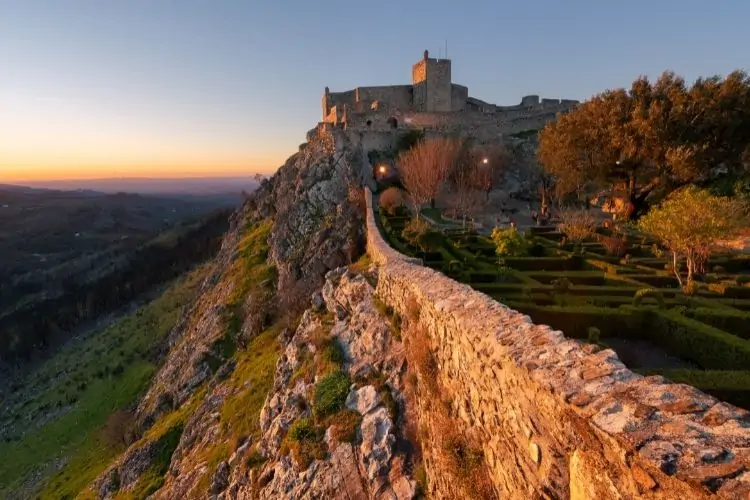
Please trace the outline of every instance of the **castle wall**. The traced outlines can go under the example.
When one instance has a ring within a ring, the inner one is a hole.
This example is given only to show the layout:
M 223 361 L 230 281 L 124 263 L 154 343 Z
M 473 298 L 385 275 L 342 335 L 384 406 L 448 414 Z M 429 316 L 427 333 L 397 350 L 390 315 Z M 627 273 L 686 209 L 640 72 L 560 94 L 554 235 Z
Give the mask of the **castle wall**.
M 412 108 L 412 95 L 413 89 L 411 85 L 400 85 L 396 86 L 385 86 L 359 87 L 356 89 L 356 101 L 359 103 L 357 111 L 360 111 L 360 107 L 364 111 L 369 110 L 372 102 L 377 101 L 389 109 L 397 109 L 408 110 Z
M 468 98 L 468 88 L 465 86 L 455 84 L 451 84 L 451 111 L 465 111 Z
M 374 221 L 372 193 L 366 189 L 368 253 L 379 266 L 377 288 L 379 298 L 406 319 L 412 316 L 416 305 L 419 325 L 426 333 L 435 356 L 442 401 L 429 400 L 429 396 L 416 397 L 430 498 L 462 498 L 441 460 L 441 436 L 431 416 L 436 405 L 447 404 L 464 434 L 478 437 L 498 498 L 661 499 L 750 498 L 750 426 L 750 412 L 731 406 L 686 385 L 671 384 L 661 377 L 643 377 L 628 370 L 611 349 L 595 351 L 546 326 L 533 324 L 529 318 L 464 285 L 399 254 L 384 241 Z
M 356 89 L 342 92 L 329 92 L 327 100 L 328 112 L 324 113 L 324 119 L 330 112 L 330 108 L 337 106 L 343 109 L 343 105 L 347 105 L 349 109 L 354 110 L 356 103 Z

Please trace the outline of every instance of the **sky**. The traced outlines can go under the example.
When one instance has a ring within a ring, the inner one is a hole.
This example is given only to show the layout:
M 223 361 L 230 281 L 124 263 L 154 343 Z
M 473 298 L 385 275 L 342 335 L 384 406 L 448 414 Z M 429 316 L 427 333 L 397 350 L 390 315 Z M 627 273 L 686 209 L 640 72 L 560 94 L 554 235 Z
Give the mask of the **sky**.
M 425 0 L 360 2 L 345 0 L 0 0 L 0 183 L 24 180 L 134 176 L 156 177 L 271 173 L 284 163 L 320 119 L 323 88 L 340 91 L 360 86 L 410 83 L 411 65 L 420 59 L 424 50 L 444 57 L 446 40 L 454 82 L 468 86 L 470 95 L 500 105 L 517 104 L 524 95 L 583 100 L 606 89 L 627 86 L 640 74 L 655 78 L 668 68 L 690 79 L 749 68 L 750 2 L 739 0 L 632 0 L 625 2 L 594 0 L 461 1 Z

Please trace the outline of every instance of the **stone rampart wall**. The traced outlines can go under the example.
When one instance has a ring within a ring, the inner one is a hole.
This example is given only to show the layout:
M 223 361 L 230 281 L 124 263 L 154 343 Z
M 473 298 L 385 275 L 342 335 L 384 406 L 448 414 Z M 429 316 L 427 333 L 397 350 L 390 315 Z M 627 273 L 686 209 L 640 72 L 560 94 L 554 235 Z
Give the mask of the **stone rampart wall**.
M 358 87 L 356 90 L 356 100 L 358 104 L 357 111 L 367 111 L 374 101 L 379 101 L 381 105 L 389 108 L 404 109 L 411 109 L 412 105 L 412 85 L 398 85 L 395 86 Z
M 642 377 L 628 370 L 611 350 L 597 351 L 543 325 L 534 325 L 529 318 L 464 285 L 399 254 L 387 245 L 376 226 L 371 193 L 366 189 L 368 253 L 379 266 L 377 292 L 381 299 L 405 317 L 415 301 L 420 310 L 419 323 L 427 330 L 438 361 L 441 385 L 449 392 L 452 411 L 461 421 L 467 434 L 478 435 L 499 498 L 523 499 L 562 498 L 599 500 L 610 499 L 657 498 L 661 499 L 750 498 L 750 413 L 714 399 L 687 385 L 672 384 L 660 377 Z M 432 440 L 424 443 L 431 498 L 456 498 L 455 487 L 441 471 L 440 461 L 428 460 Z

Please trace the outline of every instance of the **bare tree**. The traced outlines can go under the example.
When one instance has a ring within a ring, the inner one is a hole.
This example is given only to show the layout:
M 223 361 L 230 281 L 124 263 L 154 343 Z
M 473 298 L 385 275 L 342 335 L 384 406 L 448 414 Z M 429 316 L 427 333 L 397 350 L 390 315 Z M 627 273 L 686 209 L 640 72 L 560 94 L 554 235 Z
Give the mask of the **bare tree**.
M 469 160 L 472 164 L 481 167 L 482 171 L 481 176 L 484 181 L 483 188 L 488 199 L 490 191 L 501 183 L 504 177 L 508 166 L 511 160 L 511 156 L 505 147 L 501 145 L 481 145 L 470 148 L 469 152 Z
M 492 188 L 493 176 L 493 170 L 482 151 L 475 149 L 465 148 L 458 160 L 448 174 L 448 184 L 450 191 L 447 199 L 456 216 L 461 218 L 464 226 L 468 217 L 475 214 L 487 205 L 488 199 L 488 190 Z
M 421 206 L 428 202 L 434 207 L 434 201 L 442 189 L 449 170 L 454 166 L 463 152 L 463 143 L 460 139 L 452 138 L 437 138 L 420 141 L 410 149 L 400 154 L 397 161 L 401 182 L 409 193 L 418 217 Z

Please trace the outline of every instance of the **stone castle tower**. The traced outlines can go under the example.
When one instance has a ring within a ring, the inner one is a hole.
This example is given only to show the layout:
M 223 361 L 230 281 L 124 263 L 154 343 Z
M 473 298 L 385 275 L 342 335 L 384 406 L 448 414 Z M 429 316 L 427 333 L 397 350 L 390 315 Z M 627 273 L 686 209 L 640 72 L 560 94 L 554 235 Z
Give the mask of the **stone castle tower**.
M 447 59 L 441 59 L 429 58 L 429 53 L 425 49 L 423 59 L 412 66 L 413 104 L 416 111 L 425 112 L 447 112 L 452 111 L 451 104 L 451 61 Z

